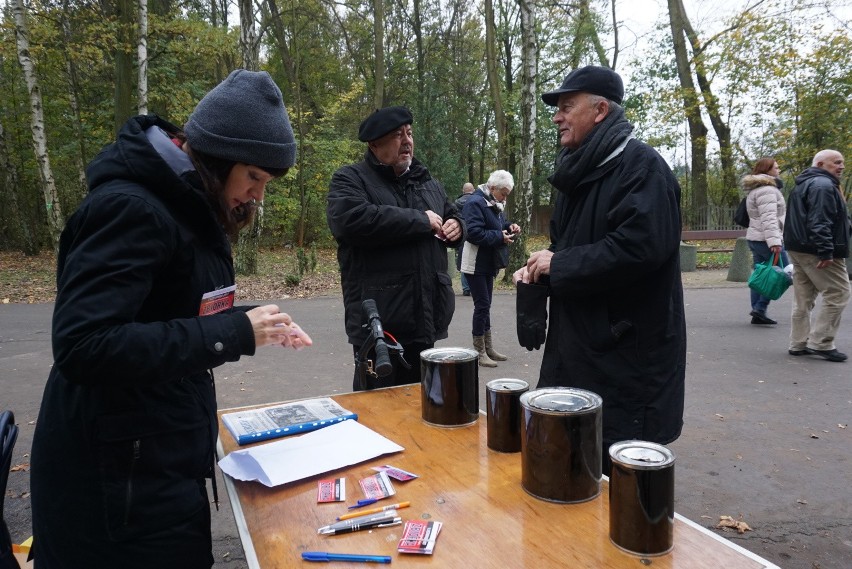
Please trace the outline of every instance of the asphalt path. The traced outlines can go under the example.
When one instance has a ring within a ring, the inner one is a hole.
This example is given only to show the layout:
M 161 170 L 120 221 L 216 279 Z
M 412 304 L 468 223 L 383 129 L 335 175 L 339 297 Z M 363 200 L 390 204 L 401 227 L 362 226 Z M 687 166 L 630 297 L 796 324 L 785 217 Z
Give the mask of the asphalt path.
M 793 357 L 787 354 L 791 293 L 770 305 L 770 314 L 780 321 L 777 326 L 765 327 L 750 325 L 747 288 L 742 284 L 685 289 L 688 341 L 685 425 L 681 438 L 670 446 L 676 454 L 676 510 L 686 517 L 786 569 L 852 568 L 852 486 L 850 482 L 852 439 L 852 363 L 832 363 L 811 356 Z M 215 375 L 220 409 L 350 392 L 354 359 L 342 329 L 342 303 L 339 295 L 275 301 L 314 338 L 314 346 L 299 352 L 269 347 L 258 350 L 258 355 L 218 368 Z M 43 387 L 52 363 L 50 336 L 51 304 L 0 304 L 0 409 L 13 409 L 21 430 L 11 465 L 27 465 Z M 484 384 L 493 378 L 514 377 L 536 384 L 542 352 L 525 350 L 517 344 L 513 293 L 497 292 L 493 301 L 492 322 L 496 347 L 511 358 L 494 369 L 480 368 L 480 406 L 484 408 Z M 32 535 L 28 469 L 11 471 L 5 501 L 5 515 L 14 543 Z M 247 567 L 231 511 L 226 499 L 213 517 L 215 568 L 237 569 Z M 436 345 L 470 347 L 471 300 L 459 294 L 449 337 Z M 741 534 L 714 529 L 723 514 L 744 521 L 752 530 Z M 848 314 L 838 335 L 838 350 L 852 352 L 852 318 Z M 219 473 L 219 489 L 225 488 Z

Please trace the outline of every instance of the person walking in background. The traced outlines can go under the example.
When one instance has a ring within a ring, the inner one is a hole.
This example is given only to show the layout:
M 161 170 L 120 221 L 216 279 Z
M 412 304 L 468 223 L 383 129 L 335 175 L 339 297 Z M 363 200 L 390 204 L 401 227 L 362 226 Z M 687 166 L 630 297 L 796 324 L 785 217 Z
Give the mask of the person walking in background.
M 460 274 L 460 279 L 463 296 L 470 296 L 471 293 L 466 274 L 461 271 L 461 257 L 464 244 L 463 242 L 456 250 L 456 267 Z M 462 212 L 465 204 L 474 192 L 475 188 L 473 184 L 467 181 L 463 186 L 461 195 L 455 200 L 454 205 L 459 212 Z
M 507 222 L 503 212 L 506 200 L 514 187 L 513 175 L 504 170 L 496 170 L 489 177 L 488 181 L 477 189 L 465 203 L 463 213 L 467 234 L 461 257 L 461 273 L 467 276 L 474 304 L 472 320 L 473 345 L 478 354 L 479 365 L 485 367 L 497 367 L 496 361 L 505 361 L 508 357 L 494 350 L 490 318 L 490 309 L 492 301 L 494 281 L 498 271 L 508 265 L 508 246 L 521 229 L 517 224 Z
M 847 355 L 838 351 L 835 345 L 835 336 L 841 320 L 842 313 L 850 298 L 850 285 L 846 262 L 849 252 L 850 227 L 845 199 L 840 190 L 840 177 L 844 169 L 844 159 L 841 153 L 835 150 L 826 149 L 816 153 L 811 166 L 796 177 L 796 184 L 789 197 L 784 233 L 784 241 L 794 268 L 793 277 L 794 298 L 791 320 L 791 337 L 788 353 L 795 356 L 816 355 L 834 363 L 846 361 Z M 818 294 L 822 294 L 822 305 L 819 313 L 811 326 L 811 314 Z
M 622 78 L 608 67 L 588 66 L 569 72 L 559 89 L 541 95 L 545 104 L 557 107 L 553 118 L 562 148 L 549 181 L 559 193 L 550 224 L 551 247 L 533 253 L 525 265 L 513 275 L 518 285 L 518 310 L 525 309 L 532 283 L 549 283 L 550 316 L 538 387 L 563 386 L 587 389 L 603 397 L 603 473 L 609 474 L 609 445 L 619 441 L 635 439 L 667 444 L 678 438 L 682 430 L 685 388 L 686 334 L 679 254 L 681 232 L 680 187 L 669 166 L 656 150 L 634 138 L 621 104 L 624 93 Z M 545 319 L 525 323 L 525 329 L 538 339 Z M 519 341 L 527 347 L 541 343 L 522 338 L 519 326 Z
M 448 270 L 447 247 L 455 248 L 464 241 L 464 228 L 460 214 L 449 200 L 443 187 L 415 157 L 411 112 L 401 105 L 377 110 L 360 123 L 358 138 L 368 146 L 362 162 L 340 168 L 332 177 L 327 200 L 327 222 L 338 244 L 338 259 L 344 303 L 346 333 L 356 355 L 368 337 L 361 304 L 364 299 L 374 299 L 384 328 L 401 344 L 411 369 L 395 364 L 392 376 L 382 379 L 381 386 L 410 384 L 420 382 L 419 353 L 434 346 L 435 341 L 446 338 L 455 307 L 455 296 Z M 356 375 L 352 389 L 362 389 Z
M 753 265 L 763 264 L 778 254 L 782 268 L 787 266 L 787 256 L 783 249 L 783 231 L 786 208 L 784 197 L 780 190 L 783 185 L 779 177 L 779 166 L 773 157 L 763 157 L 756 162 L 751 174 L 744 176 L 741 182 L 743 189 L 747 194 L 746 205 L 749 217 L 749 226 L 747 230 L 746 238 L 753 257 Z M 751 323 L 758 325 L 774 325 L 778 322 L 768 317 L 767 310 L 770 300 L 751 288 Z
M 212 478 L 214 499 L 218 499 L 213 467 L 218 426 L 212 368 L 253 354 L 263 345 L 310 346 L 312 340 L 277 306 L 233 307 L 236 290 L 229 235 L 249 223 L 269 181 L 286 173 L 295 163 L 296 145 L 280 89 L 266 72 L 235 70 L 199 102 L 183 130 L 153 115 L 132 117 L 119 132 L 117 141 L 104 149 L 87 167 L 89 192 L 62 232 L 57 264 L 57 293 L 52 322 L 52 341 L 55 363 L 47 380 L 33 440 L 31 482 L 35 563 L 38 568 L 140 568 L 204 569 L 213 566 L 210 506 L 204 478 Z

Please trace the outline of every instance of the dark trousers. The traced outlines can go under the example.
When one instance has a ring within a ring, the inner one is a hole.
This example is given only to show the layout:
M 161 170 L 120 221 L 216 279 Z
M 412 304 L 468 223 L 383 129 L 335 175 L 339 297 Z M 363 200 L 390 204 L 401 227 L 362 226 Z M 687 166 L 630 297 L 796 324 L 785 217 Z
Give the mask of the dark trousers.
M 490 331 L 491 327 L 490 320 L 490 307 L 492 303 L 494 276 L 490 275 L 468 274 L 467 276 L 472 298 L 474 303 L 474 308 L 472 320 L 472 336 L 483 336 L 485 332 Z
M 404 359 L 410 366 L 409 370 L 401 363 L 393 350 L 389 350 L 389 354 L 393 368 L 392 374 L 380 378 L 365 374 L 366 388 L 361 386 L 361 375 L 365 373 L 363 369 L 359 369 L 357 362 L 353 384 L 353 391 L 358 391 L 416 383 L 420 383 L 421 379 L 420 352 L 433 348 L 434 344 L 413 343 L 402 345 Z M 375 360 L 375 350 L 369 350 L 368 358 Z M 353 352 L 356 358 L 361 346 L 353 346 Z
M 752 254 L 754 265 L 761 264 L 769 260 L 773 255 L 769 247 L 765 241 L 754 241 L 748 240 L 748 244 Z M 752 289 L 750 289 L 750 294 L 752 310 L 764 316 L 771 300 L 761 295 Z M 783 247 L 779 259 L 779 263 L 782 268 L 789 263 L 786 252 Z

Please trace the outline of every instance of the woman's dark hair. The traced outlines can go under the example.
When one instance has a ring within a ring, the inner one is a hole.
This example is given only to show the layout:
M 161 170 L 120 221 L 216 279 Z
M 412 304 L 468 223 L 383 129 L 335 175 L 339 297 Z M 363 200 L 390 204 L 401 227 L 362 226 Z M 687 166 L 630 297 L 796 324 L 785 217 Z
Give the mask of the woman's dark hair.
M 776 161 L 773 157 L 761 157 L 756 163 L 752 171 L 752 174 L 768 174 L 769 170 L 771 170 Z
M 256 209 L 256 204 L 242 204 L 235 208 L 229 208 L 224 195 L 225 184 L 231 171 L 238 162 L 212 156 L 192 149 L 191 144 L 187 143 L 185 147 L 202 182 L 205 194 L 218 219 L 229 236 L 234 237 L 244 227 L 250 224 L 253 220 Z M 270 168 L 256 165 L 275 178 L 285 175 L 289 168 Z M 177 138 L 183 142 L 187 142 L 182 133 Z

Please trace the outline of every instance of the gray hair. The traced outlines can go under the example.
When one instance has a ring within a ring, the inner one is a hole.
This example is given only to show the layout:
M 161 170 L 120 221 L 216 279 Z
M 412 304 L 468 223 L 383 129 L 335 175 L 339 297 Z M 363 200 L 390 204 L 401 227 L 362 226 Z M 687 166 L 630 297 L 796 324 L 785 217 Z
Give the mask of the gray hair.
M 818 167 L 819 163 L 827 162 L 836 156 L 843 156 L 839 151 L 831 149 L 825 149 L 818 152 L 814 157 L 812 163 L 812 167 Z
M 512 174 L 504 170 L 494 170 L 489 177 L 486 185 L 489 189 L 494 188 L 499 188 L 503 187 L 507 188 L 511 191 L 514 186 L 514 180 Z
M 602 101 L 607 101 L 609 109 L 608 114 L 615 112 L 622 109 L 622 106 L 614 101 L 602 96 L 593 94 L 587 93 L 589 101 L 593 106 Z

